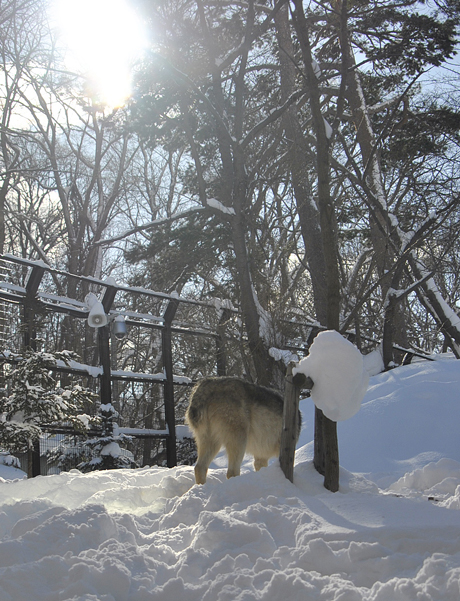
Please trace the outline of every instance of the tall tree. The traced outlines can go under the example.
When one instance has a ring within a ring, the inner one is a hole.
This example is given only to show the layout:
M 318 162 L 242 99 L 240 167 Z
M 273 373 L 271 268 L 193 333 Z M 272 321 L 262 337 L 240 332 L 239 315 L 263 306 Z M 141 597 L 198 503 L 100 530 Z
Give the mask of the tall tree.
M 409 264 L 414 280 L 421 283 L 414 288 L 424 296 L 429 294 L 434 312 L 446 326 L 454 340 L 458 335 L 456 328 L 449 328 L 449 319 L 440 303 L 436 302 L 436 291 L 425 280 L 426 270 L 418 269 L 413 257 L 415 250 L 437 221 L 427 224 L 425 214 L 409 240 L 402 227 L 398 216 L 391 208 L 381 162 L 382 145 L 399 129 L 388 119 L 381 124 L 379 134 L 375 130 L 376 116 L 390 107 L 389 117 L 394 116 L 400 104 L 407 108 L 413 83 L 426 68 L 439 65 L 453 54 L 456 42 L 455 34 L 458 23 L 458 8 L 449 2 L 440 4 L 437 14 L 418 13 L 416 1 L 402 5 L 398 2 L 388 2 L 370 7 L 355 5 L 349 6 L 346 1 L 338 5 L 331 21 L 335 20 L 342 56 L 346 62 L 346 74 L 347 98 L 356 132 L 356 141 L 361 153 L 361 169 L 359 176 L 369 210 L 370 233 L 383 297 L 387 299 L 387 312 L 385 318 L 384 359 L 387 366 L 393 359 L 393 340 L 398 336 L 398 342 L 407 343 L 400 301 L 406 296 L 392 293 L 399 288 L 404 271 Z M 366 54 L 379 76 L 387 95 L 379 108 L 372 110 L 367 100 L 363 83 L 364 75 L 356 65 L 355 53 L 358 49 Z
M 297 96 L 289 97 L 281 109 L 275 106 L 260 87 L 272 80 L 273 65 L 260 61 L 260 47 L 264 47 L 267 61 L 275 59 L 263 36 L 273 23 L 273 18 L 283 3 L 278 1 L 272 9 L 251 2 L 242 10 L 240 6 L 207 6 L 204 2 L 184 1 L 157 7 L 154 18 L 162 20 L 163 34 L 158 39 L 160 49 L 155 55 L 144 78 L 144 94 L 136 108 L 144 121 L 150 117 L 150 131 L 163 136 L 167 131 L 172 138 L 171 125 L 187 142 L 195 173 L 193 187 L 194 198 L 203 207 L 207 207 L 228 233 L 234 258 L 234 275 L 256 380 L 268 385 L 274 376 L 267 348 L 275 343 L 266 307 L 262 306 L 256 287 L 257 278 L 250 241 L 257 229 L 258 181 L 271 178 L 267 171 L 267 159 L 272 157 L 278 140 L 272 126 Z

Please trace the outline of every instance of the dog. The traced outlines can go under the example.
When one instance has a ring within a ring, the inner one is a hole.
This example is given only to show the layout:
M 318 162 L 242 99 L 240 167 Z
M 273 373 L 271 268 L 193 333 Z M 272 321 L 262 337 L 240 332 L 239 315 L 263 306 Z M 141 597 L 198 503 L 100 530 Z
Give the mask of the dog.
M 205 484 L 208 467 L 221 448 L 225 447 L 228 459 L 227 479 L 238 475 L 246 451 L 254 457 L 254 467 L 256 471 L 268 465 L 268 460 L 272 457 L 279 456 L 283 421 L 283 398 L 277 391 L 251 383 L 237 377 L 208 377 L 199 381 L 193 389 L 185 419 L 195 438 L 198 456 L 195 468 L 195 479 L 197 484 Z M 299 411 L 297 441 L 300 433 L 301 417 Z

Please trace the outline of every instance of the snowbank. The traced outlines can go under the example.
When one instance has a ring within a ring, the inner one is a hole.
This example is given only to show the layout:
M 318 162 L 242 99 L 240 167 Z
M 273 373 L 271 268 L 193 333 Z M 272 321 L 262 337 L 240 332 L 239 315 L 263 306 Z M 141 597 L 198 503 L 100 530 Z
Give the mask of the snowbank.
M 458 477 L 460 473 L 460 462 L 445 458 L 435 462 L 431 462 L 423 467 L 407 473 L 391 485 L 388 490 L 406 494 L 404 496 L 416 496 L 423 495 L 437 502 L 442 502 L 444 506 L 459 509 L 458 502 L 460 498 L 460 489 Z
M 430 503 L 381 494 L 364 480 L 342 470 L 342 493 L 327 493 L 310 463 L 297 466 L 297 485 L 287 482 L 277 465 L 227 481 L 223 469 L 214 472 L 205 486 L 194 486 L 192 468 L 121 470 L 98 475 L 73 473 L 39 478 L 35 489 L 25 481 L 3 485 L 0 555 L 0 600 L 5 601 L 139 601 L 143 600 L 186 601 L 236 600 L 301 601 L 308 599 L 343 601 L 385 601 L 396 599 L 432 599 L 438 601 L 458 601 L 460 573 L 460 513 Z
M 460 597 L 460 448 L 458 444 L 460 361 L 440 362 L 403 367 L 373 378 L 359 414 L 339 425 L 339 440 L 342 462 L 354 472 L 368 471 L 368 477 L 341 468 L 339 493 L 327 492 L 307 456 L 311 442 L 313 405 L 309 399 L 302 401 L 305 425 L 301 434 L 293 484 L 285 479 L 276 461 L 256 474 L 246 463 L 241 476 L 226 481 L 224 468 L 211 469 L 205 486 L 194 485 L 193 467 L 120 470 L 83 474 L 75 470 L 60 475 L 0 483 L 0 601 L 307 601 L 457 601 Z M 388 488 L 380 490 L 374 482 L 383 469 L 390 479 Z
M 341 464 L 351 471 L 364 473 L 381 486 L 387 486 L 406 473 L 443 458 L 448 458 L 460 461 L 460 448 L 458 430 L 460 422 L 460 361 L 448 360 L 444 361 L 417 363 L 392 370 L 371 378 L 369 389 L 364 398 L 361 409 L 350 421 L 338 423 L 338 432 Z

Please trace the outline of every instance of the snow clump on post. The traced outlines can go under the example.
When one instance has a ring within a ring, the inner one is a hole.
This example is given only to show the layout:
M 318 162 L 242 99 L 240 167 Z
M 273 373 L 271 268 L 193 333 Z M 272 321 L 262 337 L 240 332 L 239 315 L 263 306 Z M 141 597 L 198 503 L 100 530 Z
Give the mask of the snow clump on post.
M 332 421 L 343 421 L 349 419 L 358 412 L 367 389 L 369 381 L 369 376 L 364 366 L 363 356 L 357 348 L 336 331 L 328 330 L 319 333 L 310 348 L 309 355 L 300 361 L 293 369 L 293 375 L 299 372 L 312 379 L 314 385 L 311 391 L 311 397 L 316 406 Z

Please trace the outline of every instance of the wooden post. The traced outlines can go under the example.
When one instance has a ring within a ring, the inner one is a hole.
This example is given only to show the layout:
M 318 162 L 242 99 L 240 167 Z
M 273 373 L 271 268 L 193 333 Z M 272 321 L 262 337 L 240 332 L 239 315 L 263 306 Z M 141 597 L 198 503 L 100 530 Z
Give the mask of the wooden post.
M 169 300 L 164 316 L 164 323 L 162 331 L 162 345 L 163 365 L 165 373 L 164 391 L 165 419 L 169 434 L 166 440 L 167 464 L 168 467 L 173 467 L 177 464 L 176 445 L 175 417 L 174 394 L 173 368 L 172 351 L 172 344 L 171 325 L 179 304 L 177 299 Z
M 291 362 L 287 367 L 287 371 L 285 381 L 285 388 L 283 418 L 283 428 L 281 437 L 280 452 L 280 465 L 283 472 L 288 479 L 293 483 L 293 478 L 295 451 L 297 440 L 297 433 L 299 425 L 299 400 L 300 392 L 302 387 L 312 387 L 313 383 L 310 378 L 306 378 L 303 374 L 292 375 L 292 371 L 295 363 Z
M 315 406 L 314 429 L 314 454 L 313 461 L 315 469 L 322 475 L 325 476 L 326 467 L 324 433 L 323 424 L 325 417 L 321 409 Z
M 320 474 L 324 476 L 324 487 L 332 492 L 337 492 L 339 488 L 339 453 L 337 431 L 337 423 L 331 420 L 317 407 L 315 407 L 315 424 L 314 447 L 314 467 Z
M 314 446 L 314 467 L 320 474 L 324 476 L 324 487 L 332 492 L 337 492 L 339 488 L 339 453 L 337 431 L 337 423 L 331 420 L 317 407 L 315 407 L 315 423 Z
M 337 492 L 339 489 L 339 455 L 337 431 L 337 422 L 331 420 L 324 415 L 323 416 L 323 428 L 325 448 L 325 464 L 324 487 L 332 492 Z

